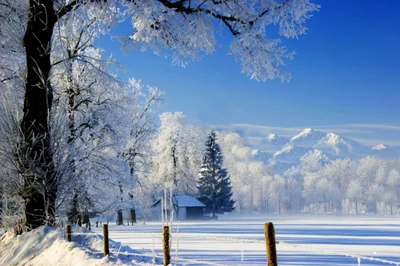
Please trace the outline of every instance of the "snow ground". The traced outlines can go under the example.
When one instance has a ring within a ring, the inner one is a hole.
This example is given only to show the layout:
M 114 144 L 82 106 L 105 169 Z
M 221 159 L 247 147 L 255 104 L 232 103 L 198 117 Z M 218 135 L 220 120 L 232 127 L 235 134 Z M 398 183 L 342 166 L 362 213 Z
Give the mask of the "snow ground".
M 400 265 L 400 217 L 357 216 L 353 217 L 343 216 L 266 216 L 250 215 L 246 216 L 224 215 L 217 221 L 182 222 L 173 224 L 172 245 L 172 265 L 266 265 L 265 245 L 263 229 L 264 222 L 273 222 L 275 226 L 279 265 L 386 265 Z M 5 235 L 0 243 L 0 265 L 148 265 L 162 265 L 161 222 L 146 222 L 146 224 L 136 224 L 132 226 L 119 226 L 109 223 L 109 238 L 116 242 L 111 242 L 111 256 L 106 259 L 102 258 L 102 245 L 101 228 L 92 228 L 93 234 L 82 229 L 72 235 L 74 242 L 69 243 L 62 239 L 64 232 L 45 227 L 17 238 Z M 77 235 L 85 231 L 90 235 Z
M 399 218 L 362 216 L 355 217 L 337 216 L 310 216 L 258 216 L 254 217 L 224 216 L 218 221 L 188 222 L 174 223 L 174 228 L 172 249 L 171 253 L 174 258 L 176 246 L 178 246 L 179 265 L 204 265 L 208 263 L 212 265 L 266 265 L 265 243 L 264 239 L 263 226 L 265 222 L 273 222 L 275 226 L 279 265 L 357 265 L 360 257 L 360 265 L 400 265 L 400 223 Z M 144 253 L 151 255 L 154 241 L 156 254 L 161 254 L 161 223 L 146 223 L 146 225 L 124 226 L 118 226 L 110 225 L 110 238 L 136 249 L 141 248 Z M 187 263 L 182 259 L 191 259 Z

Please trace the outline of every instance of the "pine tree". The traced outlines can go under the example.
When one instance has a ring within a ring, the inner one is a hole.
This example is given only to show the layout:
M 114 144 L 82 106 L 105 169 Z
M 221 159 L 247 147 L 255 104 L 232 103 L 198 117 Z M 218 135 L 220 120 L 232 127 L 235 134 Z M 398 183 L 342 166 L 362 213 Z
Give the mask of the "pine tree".
M 212 130 L 205 144 L 206 146 L 203 162 L 199 175 L 198 188 L 199 196 L 199 200 L 205 204 L 205 214 L 211 213 L 214 217 L 220 213 L 230 212 L 235 209 L 234 205 L 235 201 L 232 198 L 232 189 L 229 175 L 227 169 L 222 167 L 223 161 L 223 156 L 219 146 L 216 142 L 216 132 Z

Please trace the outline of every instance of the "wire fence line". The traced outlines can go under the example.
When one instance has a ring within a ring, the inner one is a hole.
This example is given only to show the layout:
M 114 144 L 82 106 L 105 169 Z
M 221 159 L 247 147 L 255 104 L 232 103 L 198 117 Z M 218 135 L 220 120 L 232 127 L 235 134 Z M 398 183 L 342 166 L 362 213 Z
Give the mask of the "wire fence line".
M 225 264 L 215 263 L 213 262 L 198 260 L 184 258 L 178 257 L 171 257 L 171 260 L 175 262 L 179 262 L 196 264 L 203 265 L 222 266 L 229 266 L 231 265 Z M 124 252 L 122 253 L 112 252 L 115 257 L 122 256 L 130 256 L 143 257 L 156 258 L 163 259 L 163 256 L 158 254 L 146 253 L 140 253 Z M 91 252 L 91 254 L 104 254 L 101 252 Z M 173 264 L 172 262 L 171 265 Z
M 146 257 L 153 259 L 154 258 L 163 259 L 163 256 L 156 253 L 155 252 L 151 253 L 147 253 L 143 252 L 143 253 L 128 252 L 124 251 L 125 252 L 120 252 L 122 245 L 123 244 L 119 243 L 119 247 L 116 247 L 116 245 L 111 245 L 110 253 L 114 255 L 117 259 L 119 255 L 123 256 L 127 256 Z M 200 265 L 223 266 L 230 266 L 226 264 L 217 263 L 206 261 L 183 258 L 175 256 L 171 256 L 171 260 L 176 263 L 179 262 L 184 265 L 190 265 L 186 263 L 196 264 Z M 93 232 L 71 232 L 70 235 L 80 236 L 89 235 L 95 236 L 101 241 L 103 241 L 101 234 Z M 104 253 L 100 251 L 89 250 L 90 254 L 100 255 Z M 143 232 L 139 235 L 149 235 L 158 236 L 161 234 L 151 233 L 143 233 Z M 122 231 L 120 232 L 115 232 L 111 232 L 114 233 L 120 234 L 127 233 Z
M 287 247 L 291 247 L 295 248 L 309 250 L 307 251 L 322 252 L 328 254 L 330 254 L 342 256 L 354 258 L 358 260 L 363 260 L 374 261 L 393 265 L 400 266 L 400 262 L 392 261 L 384 259 L 373 257 L 357 255 L 326 250 L 309 247 L 308 245 L 291 244 L 280 240 L 277 244 L 277 248 L 285 246 Z M 256 243 L 265 244 L 265 240 L 254 239 L 240 238 L 225 237 L 213 236 L 203 236 L 191 234 L 184 234 L 180 233 L 180 237 L 188 237 L 204 239 L 209 240 L 216 240 L 233 242 L 240 243 Z
M 175 262 L 179 262 L 196 264 L 203 265 L 222 266 L 231 266 L 227 264 L 222 264 L 213 262 L 198 260 L 184 258 L 178 257 L 171 257 L 171 260 Z M 154 257 L 161 259 L 163 259 L 163 256 L 156 254 L 154 255 L 150 253 L 128 253 L 124 252 L 122 255 L 140 256 L 151 257 L 151 258 Z M 173 263 L 170 264 L 173 265 Z
M 283 241 L 279 241 L 277 246 L 285 246 L 317 252 L 322 252 L 327 254 L 331 254 L 348 257 L 354 258 L 358 260 L 358 261 L 363 260 L 373 261 L 399 266 L 400 262 L 392 261 L 384 259 L 373 257 L 363 256 L 351 254 L 325 250 L 322 249 L 312 248 L 307 245 L 291 244 Z M 213 240 L 226 241 L 240 243 L 254 243 L 265 244 L 265 240 L 254 239 L 240 238 L 225 237 L 213 236 L 204 236 L 192 234 L 186 234 L 180 233 L 180 237 L 183 238 L 188 237 L 209 240 Z M 141 235 L 146 235 L 146 233 L 141 233 Z M 150 233 L 150 234 L 158 235 L 154 233 Z
M 277 248 L 288 247 L 310 251 L 347 257 L 357 259 L 359 266 L 362 260 L 373 261 L 385 264 L 400 266 L 400 262 L 393 261 L 376 257 L 364 256 L 321 249 L 311 247 L 305 244 L 293 244 L 282 241 L 278 241 L 277 244 Z M 218 236 L 212 236 L 200 235 L 192 233 L 179 233 L 179 239 L 192 238 L 217 241 L 243 244 L 248 243 L 265 244 L 265 239 L 259 240 L 261 239 L 238 238 Z M 175 256 L 171 256 L 171 258 L 176 264 L 177 262 L 198 264 L 202 265 L 225 266 L 229 266 L 226 264 L 214 263 L 214 262 L 198 260 L 183 258 Z M 131 256 L 138 256 L 162 259 L 164 257 L 153 252 L 154 253 L 132 253 L 126 252 L 120 253 L 119 251 L 122 245 L 121 243 L 117 252 L 113 247 L 113 253 L 117 258 L 119 254 Z M 126 231 L 111 231 L 108 233 L 115 235 L 128 233 L 139 236 L 148 236 L 161 238 L 161 233 Z M 75 232 L 70 235 L 93 235 L 102 241 L 101 234 L 93 232 Z M 100 254 L 103 252 L 90 252 L 93 254 Z M 242 257 L 243 255 L 243 249 L 242 251 Z
M 393 265 L 400 266 L 400 262 L 392 261 L 384 259 L 373 257 L 357 255 L 326 250 L 309 247 L 308 245 L 291 244 L 283 241 L 279 241 L 277 247 L 282 246 L 291 247 L 295 248 L 309 250 L 307 251 L 322 252 L 328 254 L 330 254 L 342 256 L 349 257 L 362 260 L 374 261 Z M 265 240 L 256 239 L 240 238 L 225 237 L 217 236 L 206 236 L 193 234 L 181 233 L 179 235 L 180 238 L 193 238 L 209 240 L 225 241 L 229 242 L 242 243 L 254 243 L 265 244 Z M 146 233 L 141 232 L 140 235 L 145 235 Z M 148 233 L 156 235 L 158 234 L 152 233 Z
M 392 261 L 384 259 L 373 257 L 357 255 L 326 250 L 309 247 L 308 245 L 291 244 L 280 240 L 277 244 L 277 248 L 285 246 L 317 252 L 323 252 L 323 253 L 336 255 L 354 258 L 358 260 L 363 260 L 374 261 L 386 264 L 400 266 L 400 262 Z M 190 237 L 212 240 L 216 240 L 227 241 L 231 242 L 234 241 L 237 243 L 256 243 L 265 244 L 265 240 L 253 239 L 242 238 L 238 238 L 211 236 L 202 236 L 190 235 Z M 180 234 L 181 237 L 186 235 L 184 234 Z
M 373 257 L 357 255 L 326 250 L 314 248 L 310 247 L 306 245 L 293 244 L 287 243 L 283 241 L 278 242 L 278 247 L 280 246 L 284 246 L 302 249 L 309 251 L 320 252 L 327 254 L 337 255 L 341 256 L 354 258 L 358 260 L 359 265 L 360 265 L 360 261 L 363 260 L 374 261 L 386 264 L 394 265 L 399 266 L 400 262 L 392 261 L 384 259 Z

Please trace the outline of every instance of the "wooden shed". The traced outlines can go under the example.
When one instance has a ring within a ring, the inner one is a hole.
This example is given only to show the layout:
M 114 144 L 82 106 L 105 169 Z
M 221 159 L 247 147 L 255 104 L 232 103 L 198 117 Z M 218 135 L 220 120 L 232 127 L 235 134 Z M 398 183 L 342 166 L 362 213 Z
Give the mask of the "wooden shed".
M 187 220 L 198 220 L 203 219 L 203 212 L 205 205 L 194 197 L 190 196 L 173 196 L 173 214 L 174 220 L 178 220 L 182 221 Z M 153 204 L 152 207 L 157 209 L 157 217 L 160 221 L 162 218 L 162 200 L 160 199 Z M 171 216 L 171 205 L 168 199 L 167 201 L 166 208 L 163 212 L 167 214 L 167 219 L 169 220 Z

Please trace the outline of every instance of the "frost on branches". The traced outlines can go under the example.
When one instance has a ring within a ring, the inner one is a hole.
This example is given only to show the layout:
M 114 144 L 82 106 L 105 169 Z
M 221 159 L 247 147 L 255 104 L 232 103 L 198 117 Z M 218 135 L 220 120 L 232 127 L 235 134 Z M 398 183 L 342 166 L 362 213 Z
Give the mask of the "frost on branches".
M 237 0 L 207 1 L 188 0 L 178 1 L 158 0 L 154 1 L 110 0 L 63 0 L 59 1 L 41 0 L 32 1 L 20 0 L 0 0 L 0 88 L 6 98 L 3 105 L 7 120 L 2 127 L 3 133 L 9 137 L 14 136 L 8 147 L 3 149 L 4 162 L 13 174 L 12 182 L 15 194 L 22 197 L 25 207 L 25 225 L 29 230 L 44 224 L 53 224 L 60 194 L 65 188 L 64 175 L 76 176 L 79 166 L 76 158 L 67 159 L 60 154 L 58 143 L 67 142 L 66 147 L 75 147 L 82 128 L 91 128 L 87 126 L 80 127 L 83 118 L 76 111 L 87 102 L 92 118 L 100 114 L 108 115 L 110 108 L 115 102 L 118 88 L 108 81 L 111 75 L 97 59 L 101 51 L 92 46 L 92 40 L 102 34 L 108 33 L 113 26 L 127 19 L 132 21 L 133 33 L 124 40 L 123 48 L 152 49 L 156 54 L 168 50 L 172 51 L 174 63 L 182 65 L 189 59 L 199 59 L 202 55 L 212 53 L 218 44 L 214 34 L 222 26 L 228 29 L 234 37 L 229 52 L 242 62 L 242 71 L 256 80 L 277 78 L 288 80 L 291 76 L 280 69 L 286 58 L 291 58 L 293 54 L 280 45 L 278 39 L 271 40 L 266 37 L 267 31 L 276 29 L 282 37 L 296 38 L 306 31 L 304 23 L 318 7 L 306 0 L 267 1 L 263 0 L 241 1 Z M 128 162 L 131 173 L 137 166 L 138 156 L 135 148 L 124 150 L 120 153 L 110 148 L 112 143 L 119 142 L 118 134 L 114 134 L 101 119 L 91 119 L 97 129 L 106 134 L 101 145 L 108 146 L 109 150 L 97 147 L 96 140 L 101 135 L 93 134 L 94 138 L 90 140 L 100 154 L 118 154 Z M 68 132 L 66 139 L 52 137 L 59 130 L 54 123 L 59 111 L 67 115 L 68 126 L 64 129 Z M 77 92 L 101 91 L 105 94 L 90 97 L 90 102 Z M 93 74 L 97 79 L 90 83 L 88 70 L 95 69 Z M 101 101 L 99 113 L 93 109 L 95 101 Z M 140 143 L 130 143 L 137 147 L 142 147 Z M 87 129 L 87 136 L 92 137 Z M 64 169 L 74 169 L 69 172 Z
M 150 174 L 154 199 L 161 196 L 164 188 L 172 188 L 173 195 L 195 195 L 196 191 L 196 177 L 203 153 L 202 146 L 203 133 L 201 129 L 187 123 L 184 116 L 181 112 L 171 113 L 167 112 L 160 115 L 161 125 L 156 134 L 152 142 L 151 172 Z
M 203 54 L 209 54 L 213 52 L 218 43 L 215 37 L 215 31 L 222 27 L 226 27 L 234 37 L 230 47 L 229 53 L 242 62 L 242 72 L 258 80 L 264 80 L 278 78 L 285 80 L 290 80 L 290 73 L 280 71 L 280 66 L 284 65 L 284 59 L 293 57 L 293 53 L 287 51 L 285 47 L 280 45 L 280 39 L 267 39 L 267 31 L 276 29 L 279 35 L 288 38 L 295 38 L 306 32 L 305 22 L 319 6 L 311 3 L 307 0 L 287 0 L 283 1 L 265 0 L 250 0 L 246 1 L 238 0 L 207 1 L 197 0 L 169 1 L 165 0 L 151 1 L 132 1 L 136 4 L 126 3 L 127 13 L 132 16 L 132 25 L 135 30 L 133 34 L 126 39 L 125 46 L 137 46 L 144 50 L 149 48 L 158 54 L 167 49 L 173 50 L 173 63 L 181 65 L 185 65 L 187 58 L 199 59 Z M 216 24 L 216 20 L 220 25 Z

